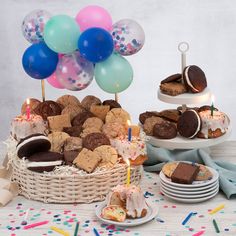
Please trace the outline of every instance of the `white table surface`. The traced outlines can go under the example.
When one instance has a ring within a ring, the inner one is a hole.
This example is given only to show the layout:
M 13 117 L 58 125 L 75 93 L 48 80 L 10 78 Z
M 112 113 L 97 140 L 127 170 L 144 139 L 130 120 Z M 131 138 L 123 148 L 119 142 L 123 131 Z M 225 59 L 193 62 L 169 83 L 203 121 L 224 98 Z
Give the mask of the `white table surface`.
M 46 236 L 61 235 L 51 231 L 48 227 L 53 225 L 69 232 L 73 236 L 76 219 L 80 222 L 80 226 L 78 235 L 86 236 L 95 235 L 92 230 L 94 226 L 101 235 L 107 235 L 111 236 L 122 235 L 130 235 L 137 236 L 141 235 L 148 236 L 170 236 L 177 235 L 179 236 L 192 235 L 198 231 L 205 230 L 204 235 L 208 236 L 215 235 L 236 235 L 236 199 L 229 200 L 221 193 L 212 199 L 202 203 L 194 204 L 185 204 L 168 201 L 165 197 L 160 194 L 159 183 L 159 178 L 157 174 L 145 173 L 141 185 L 144 191 L 154 195 L 149 197 L 156 205 L 159 209 L 159 213 L 158 217 L 165 222 L 159 222 L 155 219 L 150 222 L 140 226 L 129 228 L 123 228 L 105 225 L 96 218 L 94 210 L 96 203 L 88 204 L 65 205 L 55 204 L 46 204 L 39 202 L 28 200 L 21 196 L 17 197 L 6 206 L 0 209 L 0 236 L 26 236 L 30 235 L 37 236 L 41 235 Z M 236 141 L 229 141 L 211 148 L 213 159 L 226 160 L 236 164 Z M 23 230 L 20 224 L 23 218 L 23 212 L 30 208 L 28 223 L 49 220 L 49 224 L 32 229 L 27 230 Z M 214 215 L 209 215 L 208 210 L 214 208 L 221 203 L 225 203 L 225 208 Z M 197 215 L 191 218 L 189 222 L 184 227 L 181 223 L 190 211 L 196 211 Z M 216 219 L 220 229 L 220 234 L 216 234 L 215 230 L 212 223 L 212 218 Z M 20 229 L 15 228 L 20 226 Z

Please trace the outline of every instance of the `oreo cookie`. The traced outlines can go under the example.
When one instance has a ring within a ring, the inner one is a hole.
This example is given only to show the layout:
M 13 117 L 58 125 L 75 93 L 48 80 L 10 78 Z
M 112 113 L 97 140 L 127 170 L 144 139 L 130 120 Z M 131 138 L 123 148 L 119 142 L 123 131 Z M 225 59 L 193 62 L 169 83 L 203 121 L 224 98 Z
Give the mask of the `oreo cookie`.
M 180 135 L 187 138 L 191 138 L 190 139 L 195 137 L 201 129 L 201 119 L 197 112 L 194 110 L 187 110 L 181 115 L 177 123 L 177 129 Z
M 196 93 L 202 92 L 207 86 L 207 82 L 205 74 L 198 66 L 194 65 L 190 65 L 185 68 L 183 72 L 183 76 L 184 82 L 189 92 Z
M 47 152 L 41 152 L 35 153 L 28 158 L 29 162 L 27 164 L 27 169 L 31 170 L 32 171 L 41 173 L 45 171 L 48 172 L 52 171 L 57 166 L 59 166 L 63 164 L 64 158 L 62 154 L 55 152 L 45 151 Z
M 35 134 L 28 136 L 25 138 L 20 140 L 20 141 L 17 145 L 16 151 L 19 158 L 24 158 L 22 157 L 28 158 L 32 155 L 39 152 L 46 151 L 50 150 L 51 146 L 51 144 L 49 140 L 45 135 L 41 134 Z

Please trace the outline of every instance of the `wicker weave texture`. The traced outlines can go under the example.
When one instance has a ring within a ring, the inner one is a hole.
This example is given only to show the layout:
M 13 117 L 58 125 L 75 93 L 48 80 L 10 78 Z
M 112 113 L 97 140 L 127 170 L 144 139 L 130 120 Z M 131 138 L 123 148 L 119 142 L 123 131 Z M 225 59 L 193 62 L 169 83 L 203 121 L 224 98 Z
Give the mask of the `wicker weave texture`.
M 76 174 L 70 175 L 55 175 L 44 173 L 38 173 L 30 171 L 29 170 L 18 165 L 17 161 L 12 162 L 13 171 L 12 180 L 18 183 L 20 187 L 20 194 L 24 196 L 29 199 L 40 201 L 47 203 L 89 203 L 104 200 L 109 190 L 119 184 L 125 184 L 126 180 L 127 170 L 127 166 L 124 164 L 120 164 L 116 165 L 113 169 L 102 172 L 95 173 L 83 175 Z M 136 166 L 131 168 L 131 183 L 138 184 L 140 183 L 141 178 L 143 170 L 142 166 Z

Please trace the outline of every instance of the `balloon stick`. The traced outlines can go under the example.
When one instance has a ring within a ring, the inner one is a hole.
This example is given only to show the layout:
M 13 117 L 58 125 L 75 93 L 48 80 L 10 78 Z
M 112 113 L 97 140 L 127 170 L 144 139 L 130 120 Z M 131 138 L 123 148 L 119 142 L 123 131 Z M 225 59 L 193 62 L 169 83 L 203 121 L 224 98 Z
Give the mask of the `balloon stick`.
M 118 93 L 115 93 L 115 101 L 118 102 Z
M 41 81 L 42 98 L 43 103 L 45 100 L 45 83 L 43 78 Z

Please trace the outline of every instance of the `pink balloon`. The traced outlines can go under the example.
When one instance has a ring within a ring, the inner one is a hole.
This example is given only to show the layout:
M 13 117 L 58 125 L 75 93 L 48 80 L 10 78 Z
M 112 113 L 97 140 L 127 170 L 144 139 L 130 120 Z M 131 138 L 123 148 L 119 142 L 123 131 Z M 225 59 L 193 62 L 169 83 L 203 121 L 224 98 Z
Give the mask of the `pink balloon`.
M 96 27 L 102 28 L 109 31 L 112 29 L 112 19 L 109 13 L 103 8 L 99 6 L 94 6 L 90 5 L 92 6 L 88 6 L 79 11 L 75 18 L 77 23 L 79 24 L 81 32 L 82 31 L 84 31 L 89 28 Z
M 47 81 L 52 87 L 60 89 L 64 89 L 65 87 L 59 83 L 59 82 L 56 77 L 56 73 L 54 72 L 51 76 L 47 78 Z

